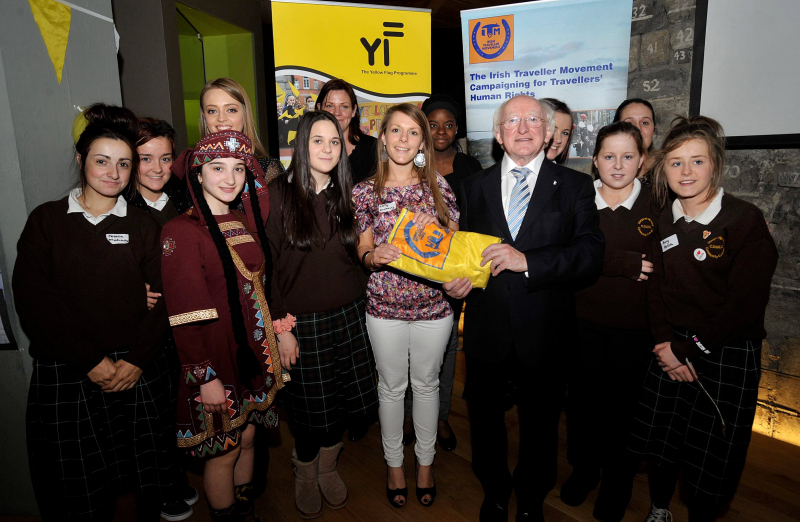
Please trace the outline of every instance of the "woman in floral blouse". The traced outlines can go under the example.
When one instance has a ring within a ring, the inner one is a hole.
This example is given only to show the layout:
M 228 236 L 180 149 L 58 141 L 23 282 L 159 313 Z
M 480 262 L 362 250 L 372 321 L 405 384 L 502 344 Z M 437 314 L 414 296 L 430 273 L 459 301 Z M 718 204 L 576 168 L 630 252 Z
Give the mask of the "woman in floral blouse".
M 420 227 L 434 222 L 444 228 L 456 229 L 459 216 L 455 197 L 447 182 L 435 172 L 434 149 L 426 117 L 419 108 L 410 104 L 401 104 L 391 108 L 384 117 L 379 134 L 378 164 L 375 176 L 358 184 L 353 191 L 359 225 L 358 255 L 365 267 L 372 271 L 368 286 L 367 324 L 379 376 L 379 414 L 384 452 L 388 467 L 387 498 L 394 507 L 401 507 L 406 503 L 407 487 L 403 471 L 402 430 L 404 411 L 403 399 L 410 377 L 413 394 L 413 416 L 416 434 L 417 482 L 416 495 L 422 506 L 431 506 L 437 493 L 432 470 L 439 407 L 438 378 L 453 319 L 453 310 L 443 296 L 440 285 L 404 275 L 389 268 L 386 264 L 400 257 L 400 250 L 386 241 L 402 208 L 415 213 L 415 224 Z

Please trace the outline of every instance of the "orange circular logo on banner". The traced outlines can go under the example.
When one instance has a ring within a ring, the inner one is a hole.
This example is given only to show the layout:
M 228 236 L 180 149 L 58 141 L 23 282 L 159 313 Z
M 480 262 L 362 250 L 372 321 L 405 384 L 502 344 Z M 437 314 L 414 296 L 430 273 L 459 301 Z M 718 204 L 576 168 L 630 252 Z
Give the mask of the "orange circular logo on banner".
M 469 20 L 470 42 L 469 52 L 470 56 L 470 63 L 482 63 L 487 62 L 510 61 L 514 60 L 513 15 L 507 15 L 473 20 Z

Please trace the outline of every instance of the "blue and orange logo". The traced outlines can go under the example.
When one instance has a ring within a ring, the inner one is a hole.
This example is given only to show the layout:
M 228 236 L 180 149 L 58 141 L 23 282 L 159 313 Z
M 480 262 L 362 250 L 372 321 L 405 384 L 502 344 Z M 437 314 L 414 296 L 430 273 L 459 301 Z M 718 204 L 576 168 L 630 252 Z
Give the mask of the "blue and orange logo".
M 514 51 L 513 30 L 514 26 L 513 15 L 502 16 L 471 20 L 469 21 L 470 41 L 470 63 L 479 63 L 505 61 L 512 61 L 514 57 Z
M 401 213 L 389 239 L 390 243 L 400 249 L 403 255 L 421 263 L 438 269 L 442 269 L 449 253 L 451 243 L 454 233 L 449 230 L 443 229 L 434 224 L 430 224 L 423 228 L 417 227 L 413 222 L 414 214 L 404 209 Z

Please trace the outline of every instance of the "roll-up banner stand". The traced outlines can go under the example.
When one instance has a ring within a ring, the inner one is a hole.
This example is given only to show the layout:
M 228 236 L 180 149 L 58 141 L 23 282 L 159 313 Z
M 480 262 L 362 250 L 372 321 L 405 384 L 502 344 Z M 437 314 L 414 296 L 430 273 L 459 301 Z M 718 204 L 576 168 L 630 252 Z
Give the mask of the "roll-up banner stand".
M 293 151 L 298 119 L 305 111 L 313 110 L 320 90 L 329 79 L 341 78 L 353 85 L 360 110 L 361 128 L 366 133 L 376 137 L 385 111 L 394 104 L 410 101 L 419 105 L 431 94 L 431 10 L 370 5 L 294 0 L 272 0 L 272 11 L 275 62 L 276 104 L 281 159 L 287 166 Z
M 616 107 L 626 98 L 627 93 L 632 1 L 628 0 L 541 0 L 533 2 L 462 11 L 461 17 L 465 78 L 469 152 L 480 160 L 485 167 L 493 164 L 492 151 L 494 137 L 492 122 L 494 110 L 506 100 L 521 93 L 540 98 L 552 97 L 566 102 L 573 112 L 573 129 L 568 167 L 583 168 L 589 163 L 598 130 L 613 120 Z

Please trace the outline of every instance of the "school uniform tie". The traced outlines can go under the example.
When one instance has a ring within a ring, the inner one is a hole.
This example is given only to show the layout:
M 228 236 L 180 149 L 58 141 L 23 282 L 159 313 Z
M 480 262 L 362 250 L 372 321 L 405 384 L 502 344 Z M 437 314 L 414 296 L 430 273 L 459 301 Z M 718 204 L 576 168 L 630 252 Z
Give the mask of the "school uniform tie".
M 516 167 L 509 172 L 516 178 L 516 183 L 513 187 L 509 203 L 508 210 L 507 221 L 512 237 L 515 241 L 530 200 L 530 193 L 527 181 L 527 176 L 530 171 L 527 167 Z

